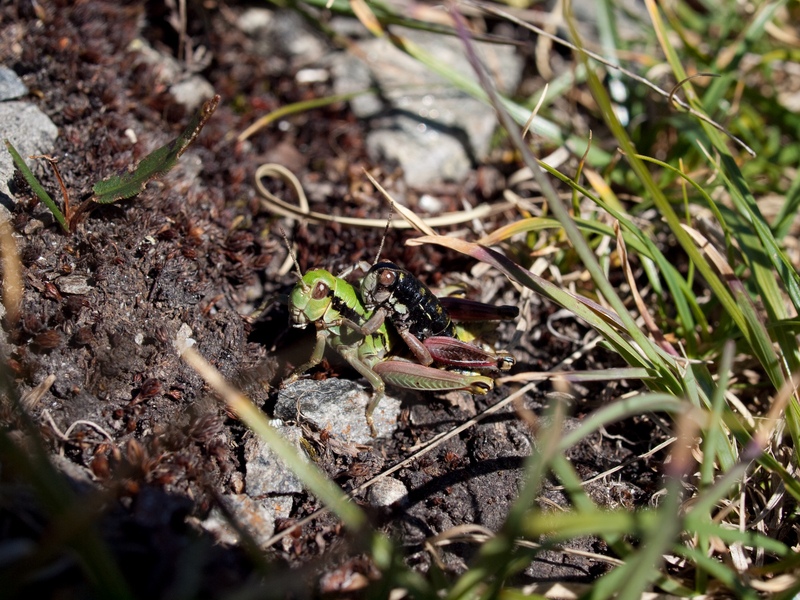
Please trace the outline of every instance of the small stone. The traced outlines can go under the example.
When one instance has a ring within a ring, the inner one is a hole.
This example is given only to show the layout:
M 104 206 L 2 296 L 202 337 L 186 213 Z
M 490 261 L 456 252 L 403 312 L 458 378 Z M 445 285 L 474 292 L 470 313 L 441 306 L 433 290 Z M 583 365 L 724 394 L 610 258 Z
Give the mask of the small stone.
M 87 276 L 77 275 L 72 274 L 58 278 L 55 282 L 60 292 L 66 294 L 83 295 L 87 295 L 93 290 L 93 286 L 89 285 Z
M 420 210 L 428 213 L 437 214 L 443 211 L 443 205 L 442 201 L 429 194 L 423 194 L 419 199 L 418 206 Z
M 12 100 L 27 95 L 29 90 L 26 86 L 14 71 L 4 66 L 0 65 L 0 101 Z
M 244 11 L 238 19 L 236 23 L 239 29 L 248 35 L 255 35 L 268 28 L 273 20 L 273 11 L 263 8 L 252 7 Z
M 330 52 L 328 42 L 295 11 L 285 10 L 272 11 L 260 8 L 252 8 L 245 11 L 237 21 L 238 27 L 255 41 L 255 51 L 270 61 L 270 69 L 283 68 L 288 64 L 292 70 L 307 67 Z
M 176 335 L 173 343 L 179 355 L 184 353 L 183 352 L 187 349 L 195 345 L 196 341 L 191 338 L 192 330 L 188 324 L 182 323 Z
M 317 428 L 328 431 L 331 436 L 342 441 L 365 444 L 374 441 L 366 422 L 365 413 L 366 407 L 372 396 L 372 390 L 350 380 L 332 378 L 321 381 L 303 379 L 280 391 L 273 415 L 286 421 L 301 420 L 313 423 Z M 377 407 L 373 415 L 374 422 L 379 437 L 389 437 L 395 429 L 400 411 L 400 400 L 387 394 Z
M 302 483 L 275 453 L 269 445 L 258 437 L 254 436 L 246 440 L 244 452 L 246 474 L 245 479 L 245 490 L 247 495 L 254 498 L 260 498 L 276 494 L 283 495 L 302 492 L 304 488 Z M 284 426 L 277 428 L 280 434 L 295 445 L 301 455 L 305 457 L 304 452 L 300 444 L 302 433 L 299 428 Z
M 378 481 L 369 488 L 368 500 L 371 505 L 378 507 L 386 507 L 396 503 L 406 498 L 408 494 L 408 490 L 404 484 L 400 481 L 391 477 L 387 477 Z
M 327 69 L 317 68 L 306 68 L 298 71 L 295 77 L 296 81 L 301 84 L 319 83 L 327 81 L 330 77 L 330 73 Z
M 13 144 L 17 151 L 31 169 L 36 171 L 37 160 L 27 158 L 31 155 L 51 153 L 55 141 L 58 135 L 58 129 L 49 117 L 31 103 L 19 101 L 0 102 L 0 139 L 8 139 Z M 3 147 L 0 153 L 0 202 L 13 200 L 7 183 L 12 179 L 16 168 L 10 153 Z
M 213 97 L 215 92 L 213 86 L 204 78 L 198 75 L 194 75 L 176 84 L 171 86 L 170 91 L 175 100 L 179 103 L 185 106 L 188 112 L 194 113 L 203 102 Z
M 221 500 L 225 505 L 226 510 L 231 513 L 237 523 L 247 531 L 260 548 L 266 549 L 266 542 L 274 535 L 276 515 L 271 504 L 255 500 L 245 495 L 237 494 L 222 496 Z M 220 543 L 234 545 L 239 542 L 238 532 L 231 528 L 220 509 L 215 507 L 200 525 L 203 529 L 215 536 Z
M 180 80 L 182 73 L 182 68 L 179 62 L 173 57 L 160 52 L 154 48 L 146 41 L 142 38 L 137 38 L 130 43 L 128 47 L 129 51 L 138 53 L 135 60 L 135 64 L 139 64 L 143 63 L 154 67 L 155 82 L 170 85 L 174 82 Z

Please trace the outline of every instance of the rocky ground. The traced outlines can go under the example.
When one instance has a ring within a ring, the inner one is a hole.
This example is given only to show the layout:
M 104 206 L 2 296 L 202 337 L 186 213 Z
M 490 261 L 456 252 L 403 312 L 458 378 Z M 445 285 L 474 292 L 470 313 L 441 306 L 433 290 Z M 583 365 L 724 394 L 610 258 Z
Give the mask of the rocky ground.
M 246 318 L 264 301 L 287 293 L 297 278 L 283 266 L 288 255 L 277 224 L 289 229 L 302 270 L 321 265 L 334 271 L 375 257 L 384 230 L 282 220 L 263 208 L 253 175 L 261 163 L 282 163 L 300 177 L 315 211 L 385 220 L 387 206 L 362 174 L 365 168 L 416 212 L 460 210 L 463 201 L 499 203 L 506 177 L 518 167 L 504 150 L 492 148 L 493 115 L 478 103 L 446 97 L 451 92 L 408 64 L 378 68 L 381 79 L 354 63 L 362 53 L 394 65 L 391 53 L 360 32 L 361 51 L 344 52 L 292 12 L 236 4 L 191 4 L 184 36 L 176 13 L 156 3 L 90 1 L 54 3 L 4 2 L 0 10 L 0 54 L 4 99 L 0 106 L 0 129 L 23 153 L 54 156 L 73 206 L 90 197 L 93 183 L 129 167 L 179 134 L 202 102 L 216 92 L 221 105 L 176 168 L 132 199 L 93 208 L 65 234 L 20 178 L 10 176 L 10 158 L 3 153 L 1 194 L 21 262 L 24 288 L 18 318 L 5 314 L 2 345 L 7 372 L 2 422 L 11 438 L 34 442 L 13 400 L 23 402 L 50 457 L 76 493 L 104 507 L 94 523 L 135 592 L 166 597 L 190 576 L 195 594 L 213 598 L 259 581 L 265 573 L 222 517 L 229 514 L 245 526 L 270 566 L 266 578 L 300 594 L 334 585 L 329 575 L 349 571 L 372 577 L 370 566 L 348 549 L 338 523 L 326 514 L 275 543 L 269 538 L 320 507 L 180 359 L 173 344 L 180 331 L 191 336 L 201 354 L 273 416 L 280 382 L 310 354 L 314 333 L 290 328 L 287 308 L 275 301 L 255 323 Z M 359 493 L 356 500 L 369 508 L 375 524 L 391 533 L 405 549 L 408 563 L 428 571 L 434 558 L 422 545 L 427 538 L 467 523 L 497 530 L 516 496 L 522 463 L 534 443 L 529 423 L 510 405 L 403 467 L 378 489 Z M 283 428 L 347 491 L 403 460 L 428 439 L 470 419 L 520 386 L 501 384 L 488 396 L 399 393 L 379 439 L 346 434 L 363 416 L 359 405 L 350 417 L 336 416 L 341 397 L 366 389 L 355 373 L 333 354 L 310 377 L 285 391 L 306 398 L 315 393 L 332 393 L 334 413 L 310 420 L 283 405 Z M 37 546 L 49 530 L 47 507 L 33 500 L 15 465 L 2 465 L 1 546 L 28 549 L 2 565 L 5 590 L 84 594 L 87 585 L 76 562 L 60 550 L 35 561 Z M 382 256 L 402 264 L 434 288 L 465 282 L 468 295 L 495 303 L 520 303 L 516 289 L 463 257 L 431 247 L 404 247 L 408 235 L 391 231 Z M 556 308 L 534 299 L 527 315 L 532 322 L 513 343 L 517 373 L 548 370 L 581 348 L 584 326 L 568 317 L 548 320 Z M 585 480 L 636 455 L 660 435 L 648 421 L 601 433 L 572 450 L 570 457 Z M 367 82 L 385 87 L 400 73 L 426 92 L 408 100 L 383 94 L 380 101 L 402 106 L 390 112 L 371 95 L 283 117 L 240 141 L 239 135 L 260 117 L 288 104 L 352 91 Z M 635 506 L 647 501 L 659 486 L 655 458 L 638 461 L 588 489 L 605 506 Z M 603 561 L 553 551 L 532 563 L 525 575 L 532 580 L 591 580 L 604 571 Z M 534 86 L 523 33 L 503 31 L 524 44 L 496 50 L 508 90 Z M 576 419 L 627 389 L 589 384 L 572 390 L 570 413 Z M 442 547 L 439 558 L 447 571 L 461 573 L 477 546 L 465 543 Z M 579 355 L 573 369 L 617 366 L 616 358 L 594 349 Z M 554 397 L 545 383 L 524 395 L 520 408 L 538 412 Z M 58 203 L 63 196 L 51 169 L 41 159 L 28 161 Z M 546 489 L 542 503 L 564 504 L 562 492 Z M 500 344 L 511 344 L 515 323 L 498 331 Z M 514 216 L 506 211 L 484 223 L 488 230 Z M 338 20 L 331 25 L 339 32 L 353 31 L 353 21 Z M 596 540 L 587 539 L 581 550 L 604 554 Z M 273 193 L 290 196 L 283 183 L 270 181 Z M 286 567 L 307 576 L 286 576 Z

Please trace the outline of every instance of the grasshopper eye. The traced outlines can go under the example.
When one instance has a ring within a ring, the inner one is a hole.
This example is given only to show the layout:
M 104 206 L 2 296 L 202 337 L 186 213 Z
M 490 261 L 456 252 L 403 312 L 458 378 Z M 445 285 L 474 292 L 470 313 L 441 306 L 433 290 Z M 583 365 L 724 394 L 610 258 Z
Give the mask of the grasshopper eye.
M 385 269 L 380 272 L 378 279 L 378 281 L 381 286 L 388 287 L 392 286 L 396 280 L 396 274 L 393 270 Z
M 324 298 L 328 296 L 330 288 L 325 282 L 319 280 L 312 291 L 312 298 L 315 300 L 319 300 Z

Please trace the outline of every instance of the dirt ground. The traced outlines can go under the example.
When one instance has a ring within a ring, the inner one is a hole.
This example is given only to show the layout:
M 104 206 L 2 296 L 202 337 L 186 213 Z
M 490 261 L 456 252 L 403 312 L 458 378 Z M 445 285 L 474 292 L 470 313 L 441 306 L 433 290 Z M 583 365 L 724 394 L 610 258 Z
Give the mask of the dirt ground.
M 293 273 L 277 274 L 287 255 L 275 217 L 262 209 L 252 181 L 256 167 L 265 162 L 284 162 L 308 185 L 317 211 L 384 218 L 387 208 L 363 178 L 362 166 L 390 189 L 401 183 L 392 165 L 370 164 L 364 148 L 364 127 L 343 102 L 292 116 L 288 128 L 267 127 L 243 144 L 235 137 L 259 117 L 290 102 L 330 95 L 329 83 L 298 84 L 287 61 L 267 61 L 234 22 L 244 5 L 191 3 L 188 31 L 195 46 L 205 46 L 211 61 L 199 71 L 223 100 L 199 138 L 175 169 L 133 199 L 97 207 L 65 235 L 20 179 L 12 218 L 26 286 L 18 324 L 5 323 L 5 356 L 18 394 L 23 397 L 52 375 L 52 385 L 29 409 L 52 458 L 81 494 L 103 494 L 105 508 L 97 526 L 137 596 L 166 597 L 192 572 L 198 597 L 218 597 L 265 579 L 300 597 L 336 585 L 323 576 L 348 570 L 373 575 L 361 555 L 351 550 L 333 517 L 321 517 L 267 550 L 268 572 L 240 545 L 227 543 L 200 527 L 222 496 L 242 493 L 246 430 L 178 357 L 172 343 L 182 323 L 188 325 L 201 353 L 269 414 L 279 382 L 310 352 L 314 334 L 290 329 L 286 308 L 274 303 L 255 325 L 243 317 L 265 299 L 288 291 L 295 281 Z M 0 61 L 19 75 L 31 91 L 29 98 L 58 125 L 60 135 L 52 152 L 74 203 L 87 197 L 93 183 L 126 167 L 181 133 L 191 115 L 158 80 L 158 66 L 142 62 L 133 42 L 139 36 L 164 55 L 176 56 L 179 43 L 167 9 L 157 3 L 89 1 L 49 3 L 3 2 L 0 14 Z M 533 442 L 529 425 L 510 408 L 459 435 L 395 475 L 408 489 L 407 499 L 391 508 L 371 511 L 375 524 L 394 535 L 406 552 L 408 562 L 424 573 L 433 564 L 424 539 L 467 523 L 497 531 L 517 493 L 522 464 Z M 321 452 L 318 464 L 348 490 L 406 457 L 409 448 L 474 415 L 515 389 L 501 385 L 493 394 L 458 401 L 406 393 L 403 415 L 393 436 L 356 449 L 326 448 L 324 432 L 308 432 Z M 333 270 L 373 258 L 383 232 L 310 224 L 291 228 L 302 269 L 322 265 Z M 661 432 L 645 419 L 599 435 L 572 450 L 569 458 L 586 479 L 645 450 Z M 49 530 L 41 508 L 4 466 L 0 537 L 38 542 Z M 658 454 L 588 487 L 593 498 L 606 506 L 646 504 L 659 486 Z M 410 248 L 392 231 L 383 258 L 401 263 L 433 287 L 452 281 L 450 274 L 471 272 L 466 258 L 430 247 Z M 518 372 L 547 370 L 580 347 L 552 334 L 542 323 L 556 308 L 535 301 L 536 321 L 514 350 Z M 49 596 L 84 595 L 88 585 L 74 561 L 61 557 L 29 565 L 17 592 L 43 591 Z M 518 166 L 498 154 L 480 172 L 494 174 L 494 186 L 476 175 L 463 184 L 407 191 L 412 201 L 425 191 L 433 194 L 450 210 L 464 197 L 485 202 L 500 199 L 502 178 Z M 524 575 L 532 581 L 590 581 L 605 570 L 603 562 L 553 551 L 534 560 Z M 623 382 L 614 387 L 589 385 L 575 389 L 570 414 L 576 419 L 627 389 Z M 442 547 L 439 558 L 450 573 L 461 573 L 478 544 L 461 543 Z M 279 531 L 318 507 L 314 498 L 300 492 L 293 496 L 291 515 L 277 524 Z M 619 365 L 614 357 L 596 349 L 578 359 L 575 370 Z M 315 375 L 357 379 L 356 374 L 331 357 Z M 539 413 L 552 390 L 544 384 L 524 399 L 524 407 Z M 570 319 L 555 321 L 562 334 L 578 341 L 586 330 Z M 7 403 L 2 419 L 8 431 L 19 431 L 20 422 Z M 542 504 L 566 502 L 554 485 L 543 492 Z M 59 197 L 51 172 L 41 169 L 40 176 L 55 197 Z M 586 540 L 580 550 L 605 553 L 597 540 Z M 501 301 L 513 300 L 513 288 L 504 286 Z M 514 332 L 512 324 L 500 332 L 506 343 Z

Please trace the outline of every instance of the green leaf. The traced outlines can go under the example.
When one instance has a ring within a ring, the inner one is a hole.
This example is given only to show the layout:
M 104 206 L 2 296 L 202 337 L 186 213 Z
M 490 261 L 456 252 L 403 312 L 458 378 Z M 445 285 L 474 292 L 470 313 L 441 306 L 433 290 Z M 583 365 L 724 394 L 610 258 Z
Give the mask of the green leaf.
M 139 193 L 149 181 L 164 174 L 174 167 L 178 159 L 195 140 L 217 107 L 220 99 L 220 95 L 215 95 L 212 99 L 208 100 L 188 125 L 183 134 L 171 142 L 155 150 L 145 157 L 133 171 L 120 175 L 110 177 L 94 185 L 95 201 L 101 204 L 111 203 L 121 199 L 129 198 Z
M 9 140 L 5 139 L 4 141 L 7 148 L 12 157 L 13 161 L 22 174 L 33 191 L 37 196 L 50 210 L 65 232 L 69 232 L 69 227 L 63 214 L 55 203 L 38 181 L 18 152 Z

